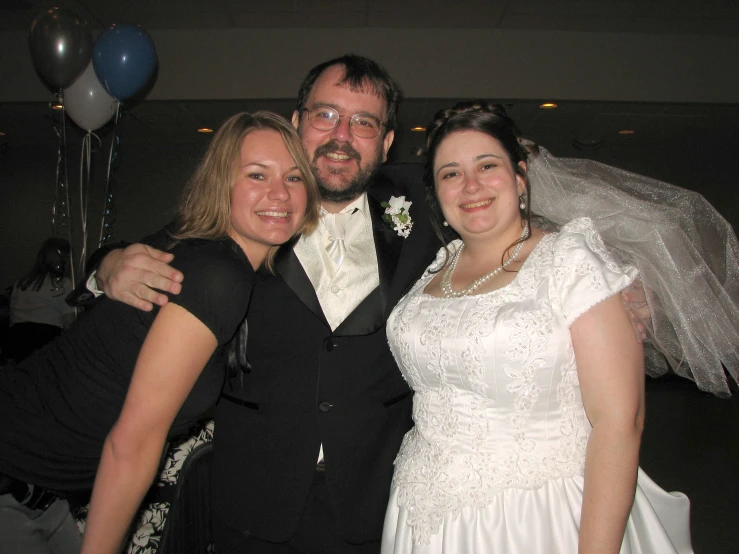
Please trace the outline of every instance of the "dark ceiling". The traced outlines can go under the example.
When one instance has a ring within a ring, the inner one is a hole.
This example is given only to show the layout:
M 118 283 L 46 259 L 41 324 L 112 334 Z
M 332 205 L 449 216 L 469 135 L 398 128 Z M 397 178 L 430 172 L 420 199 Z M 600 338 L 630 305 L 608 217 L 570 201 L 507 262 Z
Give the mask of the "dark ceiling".
M 0 0 L 0 31 L 27 31 L 33 18 L 43 10 L 53 6 L 61 6 L 85 18 L 94 30 L 102 30 L 115 23 L 136 23 L 149 30 L 170 29 L 289 28 L 467 28 L 549 30 L 605 32 L 717 34 L 731 36 L 739 35 L 739 4 L 734 0 L 556 0 L 271 0 L 267 2 L 256 0 L 68 0 L 61 1 L 33 0 Z

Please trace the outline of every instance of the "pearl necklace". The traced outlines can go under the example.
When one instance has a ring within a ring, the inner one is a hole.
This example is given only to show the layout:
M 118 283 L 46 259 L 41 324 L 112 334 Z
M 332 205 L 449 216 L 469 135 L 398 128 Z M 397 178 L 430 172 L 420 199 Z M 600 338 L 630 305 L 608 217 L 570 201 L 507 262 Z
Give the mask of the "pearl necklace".
M 448 266 L 441 279 L 440 286 L 443 296 L 447 298 L 457 298 L 469 295 L 486 282 L 507 268 L 517 257 L 520 253 L 524 244 L 523 240 L 529 229 L 528 224 L 526 224 L 520 236 L 520 241 L 507 261 L 490 272 L 477 279 L 464 289 L 457 291 L 453 290 L 451 283 L 452 276 L 456 268 L 461 253 L 464 248 L 464 242 L 460 247 L 455 254 L 449 266 Z

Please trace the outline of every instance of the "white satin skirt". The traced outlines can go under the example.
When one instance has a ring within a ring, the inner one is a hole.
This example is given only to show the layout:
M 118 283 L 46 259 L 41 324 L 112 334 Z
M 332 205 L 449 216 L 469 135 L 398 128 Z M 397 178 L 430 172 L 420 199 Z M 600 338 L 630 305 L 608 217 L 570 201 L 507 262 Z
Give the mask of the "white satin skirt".
M 431 536 L 430 544 L 413 544 L 411 527 L 407 525 L 408 511 L 397 504 L 398 490 L 393 486 L 386 515 L 382 541 L 382 554 L 460 554 L 464 553 L 523 554 L 577 554 L 578 540 L 584 478 L 579 476 L 554 480 L 537 489 L 506 489 L 496 496 L 493 502 L 482 510 L 467 506 L 455 517 L 450 513 L 446 515 L 438 532 Z M 639 469 L 634 505 L 627 523 L 620 554 L 692 554 L 689 521 L 690 503 L 683 493 L 667 493 Z

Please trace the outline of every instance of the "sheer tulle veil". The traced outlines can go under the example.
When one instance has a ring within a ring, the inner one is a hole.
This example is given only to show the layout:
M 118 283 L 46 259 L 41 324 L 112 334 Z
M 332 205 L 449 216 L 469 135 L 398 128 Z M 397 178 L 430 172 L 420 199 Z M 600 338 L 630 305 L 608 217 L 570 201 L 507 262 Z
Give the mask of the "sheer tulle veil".
M 541 224 L 558 226 L 578 217 L 589 216 L 595 223 L 604 240 L 621 262 L 636 264 L 644 285 L 652 318 L 652 329 L 648 329 L 649 341 L 645 343 L 648 373 L 655 376 L 666 373 L 668 364 L 675 373 L 694 380 L 700 389 L 722 396 L 730 395 L 727 372 L 735 381 L 739 380 L 739 242 L 730 224 L 698 193 L 589 160 L 557 158 L 544 149 L 522 140 L 530 151 L 529 172 L 532 214 L 546 218 Z

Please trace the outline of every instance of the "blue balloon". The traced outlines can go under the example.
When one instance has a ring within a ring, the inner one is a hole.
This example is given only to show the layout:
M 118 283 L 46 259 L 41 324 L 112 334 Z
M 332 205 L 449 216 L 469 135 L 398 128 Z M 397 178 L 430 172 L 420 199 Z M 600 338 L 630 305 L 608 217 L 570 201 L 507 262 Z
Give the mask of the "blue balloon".
M 128 24 L 116 24 L 102 33 L 94 44 L 92 59 L 96 75 L 103 86 L 111 96 L 121 101 L 134 95 L 146 84 L 153 74 L 157 64 L 157 57 L 154 42 L 146 31 L 138 25 Z

